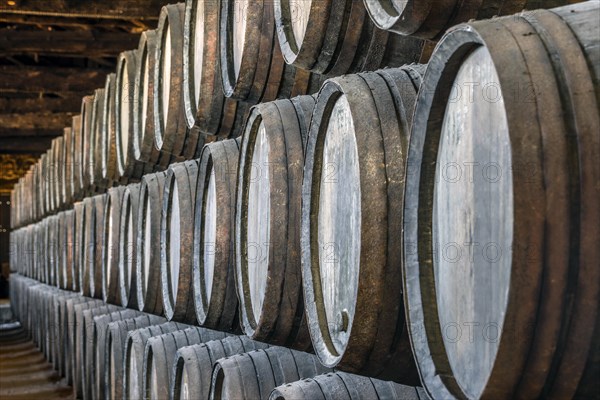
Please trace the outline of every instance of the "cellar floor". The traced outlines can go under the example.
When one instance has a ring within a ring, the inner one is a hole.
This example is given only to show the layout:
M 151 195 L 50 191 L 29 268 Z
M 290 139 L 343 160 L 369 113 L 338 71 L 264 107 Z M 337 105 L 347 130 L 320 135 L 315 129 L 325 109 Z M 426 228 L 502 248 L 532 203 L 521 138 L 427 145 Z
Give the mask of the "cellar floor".
M 72 388 L 64 384 L 58 374 L 44 358 L 42 353 L 38 350 L 18 323 L 0 324 L 0 400 L 32 400 L 36 399 L 53 400 L 60 400 L 72 399 Z

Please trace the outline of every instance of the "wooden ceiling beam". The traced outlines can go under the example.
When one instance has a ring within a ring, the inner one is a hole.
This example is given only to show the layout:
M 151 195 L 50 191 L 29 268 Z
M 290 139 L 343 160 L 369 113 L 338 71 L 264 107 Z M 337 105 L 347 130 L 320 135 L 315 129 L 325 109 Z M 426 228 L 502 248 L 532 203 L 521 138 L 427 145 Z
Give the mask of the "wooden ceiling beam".
M 149 24 L 151 27 L 142 28 L 137 20 L 118 20 L 82 18 L 72 18 L 45 16 L 0 13 L 0 22 L 8 25 L 43 26 L 48 26 L 72 29 L 87 30 L 97 29 L 120 30 L 131 33 L 140 33 L 147 29 L 155 28 L 156 23 Z
M 61 129 L 71 125 L 74 112 L 66 112 L 62 113 L 26 113 L 22 114 L 18 113 L 8 114 L 0 114 L 0 129 L 13 130 L 17 129 L 32 130 L 48 130 Z
M 31 53 L 42 55 L 61 55 L 73 57 L 116 57 L 120 52 L 138 47 L 139 35 L 122 32 L 73 31 L 57 31 L 0 29 L 0 56 L 19 55 Z
M 164 0 L 90 0 L 82 1 L 60 0 L 16 0 L 9 2 L 0 2 L 0 13 L 17 14 L 24 14 L 44 16 L 86 18 L 133 19 L 158 19 L 159 14 L 161 7 L 165 4 Z
M 19 128 L 9 129 L 0 127 L 0 139 L 8 138 L 19 139 L 26 139 L 32 142 L 34 142 L 41 138 L 52 137 L 56 137 L 62 135 L 64 132 L 64 128 L 56 129 L 27 129 Z
M 81 105 L 83 93 L 68 94 L 63 98 L 50 98 L 46 97 L 42 98 L 0 98 L 0 114 L 27 113 L 38 113 L 47 112 L 51 113 L 62 112 L 79 112 Z
M 37 154 L 45 152 L 46 150 L 50 148 L 53 137 L 40 137 L 35 140 L 31 140 L 31 138 L 15 137 L 0 137 L 0 154 L 29 154 L 33 153 Z
M 106 78 L 107 70 L 53 67 L 29 67 L 7 66 L 0 66 L 0 93 L 5 92 L 50 93 L 73 92 L 91 92 L 97 88 L 104 87 Z

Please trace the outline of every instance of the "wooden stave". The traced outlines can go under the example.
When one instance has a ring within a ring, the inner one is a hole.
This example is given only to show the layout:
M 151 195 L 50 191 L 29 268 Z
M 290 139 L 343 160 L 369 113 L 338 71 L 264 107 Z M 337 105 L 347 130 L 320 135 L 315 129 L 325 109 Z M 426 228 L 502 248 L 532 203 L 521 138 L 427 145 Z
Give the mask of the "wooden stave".
M 386 381 L 380 381 L 375 379 L 347 373 L 343 372 L 334 372 L 316 376 L 314 378 L 303 380 L 280 386 L 274 389 L 269 396 L 269 400 L 304 399 L 324 400 L 328 398 L 333 398 L 347 400 L 361 398 L 381 398 L 401 400 L 422 400 L 429 399 L 422 389 L 423 388 L 406 386 Z
M 185 347 L 211 341 L 224 339 L 228 334 L 221 332 L 198 327 L 191 327 L 185 329 L 149 338 L 146 344 L 144 354 L 142 380 L 144 386 L 142 394 L 142 398 L 153 398 L 157 399 L 169 397 L 169 385 L 172 379 L 174 358 L 178 350 Z
M 173 322 L 166 322 L 166 323 L 139 329 L 129 332 L 125 340 L 123 360 L 123 386 L 122 390 L 124 398 L 141 398 L 141 391 L 138 385 L 142 385 L 143 381 L 142 369 L 144 352 L 147 341 L 152 337 L 158 336 L 167 333 L 185 329 L 190 326 L 184 324 Z M 137 375 L 134 380 L 130 375 L 131 371 L 131 364 L 133 358 L 137 364 Z M 135 390 L 136 396 L 132 396 L 131 390 Z
M 540 8 L 541 3 L 533 1 L 521 1 L 507 0 L 491 5 L 463 3 L 452 0 L 445 0 L 439 4 L 426 4 L 421 8 L 413 1 L 407 1 L 400 10 L 393 2 L 383 5 L 381 0 L 364 0 L 365 6 L 373 22 L 380 28 L 402 35 L 407 35 L 432 40 L 439 39 L 446 30 L 452 26 L 472 20 L 489 19 L 501 15 L 509 15 L 523 10 Z M 543 5 L 544 8 L 553 8 L 570 3 L 570 1 L 563 1 L 557 0 Z M 394 9 L 393 13 L 390 8 Z
M 95 242 L 94 253 L 94 262 L 92 266 L 91 276 L 93 276 L 90 285 L 91 291 L 90 295 L 95 298 L 102 299 L 102 280 L 103 260 L 102 256 L 104 251 L 104 240 L 103 242 L 104 225 L 106 217 L 105 213 L 105 209 L 108 195 L 106 193 L 94 196 L 94 204 L 95 208 L 94 213 L 94 238 Z
M 104 374 L 106 369 L 105 360 L 108 328 L 111 323 L 135 318 L 143 315 L 138 311 L 127 309 L 120 309 L 120 310 L 107 314 L 95 316 L 90 323 L 93 331 L 91 348 L 93 355 L 91 362 L 94 367 L 91 378 L 92 388 L 92 398 L 97 399 L 103 399 L 108 397 L 106 391 Z
M 167 171 L 165 179 L 160 222 L 160 275 L 163 309 L 165 317 L 169 320 L 186 323 L 194 323 L 196 319 L 194 309 L 191 305 L 193 298 L 192 287 L 191 283 L 193 266 L 193 250 L 194 212 L 196 193 L 195 189 L 198 176 L 198 160 L 192 160 L 181 163 L 172 164 Z M 180 249 L 172 249 L 168 244 L 170 240 L 170 215 L 173 199 L 172 193 L 174 185 L 177 185 L 180 233 L 179 231 Z M 170 260 L 174 251 L 179 255 L 177 281 L 177 294 L 173 298 Z
M 92 297 L 92 288 L 91 283 L 93 278 L 90 269 L 94 263 L 95 255 L 95 198 L 91 197 L 92 198 L 85 198 L 83 202 L 85 229 L 82 242 L 84 246 L 83 251 L 83 262 L 81 266 L 80 281 L 80 287 L 83 295 L 87 297 Z
M 185 2 L 164 6 L 161 10 L 157 30 L 157 41 L 154 64 L 154 82 L 158 83 L 153 85 L 154 131 L 154 146 L 161 151 L 178 156 L 182 156 L 186 135 L 186 126 L 183 105 L 182 83 L 183 65 L 182 59 L 183 49 L 183 29 Z M 166 120 L 163 114 L 163 61 L 163 48 L 165 44 L 167 28 L 170 33 L 171 58 L 170 63 L 172 69 L 168 72 L 170 76 L 169 104 L 167 105 L 168 113 Z
M 74 337 L 75 326 L 74 315 L 74 305 L 92 301 L 91 299 L 81 296 L 76 292 L 76 296 L 67 299 L 64 306 L 65 312 L 63 321 L 65 326 L 63 331 L 66 337 L 66 343 L 64 352 L 66 356 L 65 363 L 66 378 L 69 385 L 73 386 L 74 384 L 76 366 L 75 362 Z
M 302 166 L 298 164 L 299 159 L 303 165 L 305 139 L 307 135 L 315 99 L 311 96 L 303 96 L 288 100 L 281 100 L 256 106 L 247 121 L 241 144 L 237 183 L 235 230 L 235 271 L 237 292 L 240 300 L 240 317 L 244 331 L 249 337 L 278 345 L 290 346 L 298 350 L 311 350 L 312 346 L 304 316 L 301 284 L 300 253 L 300 221 L 293 218 L 294 213 L 300 213 L 300 198 Z M 248 167 L 247 163 L 253 151 L 248 148 L 256 139 L 258 127 L 260 123 L 265 125 L 275 146 L 279 143 L 281 154 L 274 157 L 282 172 L 286 170 L 286 174 L 273 174 L 273 178 L 280 177 L 270 185 L 272 191 L 282 187 L 289 187 L 283 193 L 288 194 L 288 198 L 275 199 L 274 204 L 282 206 L 275 212 L 276 218 L 270 220 L 287 221 L 287 226 L 278 225 L 271 228 L 271 238 L 276 241 L 274 254 L 280 254 L 278 261 L 270 261 L 267 272 L 269 276 L 261 316 L 254 316 L 248 290 L 248 275 L 242 271 L 248 268 L 242 257 L 243 237 L 247 236 L 247 227 L 242 223 L 248 219 L 244 212 L 247 208 L 247 194 L 252 165 Z M 287 266 L 283 269 L 275 268 L 275 263 Z M 288 237 L 288 231 L 291 239 L 285 242 L 277 240 Z M 280 302 L 285 297 L 288 301 Z M 294 247 L 297 253 L 294 258 Z M 294 228 L 294 220 L 298 224 Z
M 464 51 L 477 46 L 486 46 L 492 55 L 503 53 L 503 57 L 494 57 L 494 63 L 498 63 L 502 67 L 496 69 L 500 75 L 500 81 L 514 85 L 539 84 L 539 79 L 556 86 L 556 78 L 566 87 L 576 91 L 582 87 L 574 84 L 567 75 L 557 76 L 547 76 L 548 69 L 557 68 L 556 64 L 561 63 L 561 55 L 568 54 L 572 50 L 581 51 L 577 45 L 565 46 L 569 42 L 577 42 L 574 26 L 569 28 L 569 15 L 577 14 L 576 5 L 547 11 L 543 10 L 511 17 L 499 18 L 492 21 L 470 23 L 458 27 L 443 38 L 442 42 L 435 54 L 433 66 L 425 79 L 428 84 L 428 95 L 424 94 L 420 95 L 415 120 L 409 156 L 430 157 L 435 148 L 431 149 L 430 138 L 423 139 L 425 131 L 429 137 L 430 132 L 426 122 L 420 120 L 425 113 L 430 114 L 440 113 L 439 108 L 435 103 L 439 96 L 449 90 L 438 83 L 442 76 L 446 79 L 456 73 L 457 67 L 444 68 L 440 64 L 454 57 L 456 64 L 464 55 Z M 571 397 L 575 391 L 586 391 L 585 384 L 591 383 L 583 379 L 578 387 L 579 378 L 573 379 L 573 375 L 586 374 L 584 365 L 586 361 L 585 356 L 576 362 L 570 362 L 569 373 L 571 379 L 561 379 L 553 382 L 546 375 L 549 371 L 557 374 L 561 366 L 555 355 L 559 350 L 547 351 L 551 348 L 547 339 L 553 335 L 551 325 L 564 331 L 570 328 L 556 322 L 549 321 L 548 314 L 532 311 L 526 316 L 512 307 L 510 311 L 509 326 L 502 329 L 506 332 L 513 332 L 518 326 L 528 328 L 519 330 L 519 336 L 516 341 L 514 336 L 506 335 L 501 339 L 501 349 L 495 361 L 493 374 L 484 390 L 484 395 L 492 393 L 496 396 L 510 397 L 527 393 L 531 394 L 544 390 L 546 394 L 554 393 L 560 397 Z M 519 233 L 528 237 L 514 239 L 514 243 L 525 243 L 533 253 L 542 252 L 542 246 L 548 247 L 553 245 L 543 243 L 543 226 L 537 218 L 543 218 L 545 210 L 535 204 L 552 195 L 544 193 L 538 177 L 516 175 L 513 184 L 526 200 L 521 200 L 517 216 Z M 544 140 L 552 141 L 551 133 L 542 139 L 539 126 L 529 127 L 527 132 L 522 132 L 519 120 L 529 119 L 536 114 L 535 110 L 527 108 L 528 103 L 545 102 L 534 94 L 533 101 L 516 101 L 520 106 L 509 105 L 506 114 L 509 119 L 511 136 L 519 137 L 519 142 L 527 143 L 526 147 L 513 145 L 514 159 L 525 160 L 539 170 L 545 171 L 539 164 L 542 151 L 534 152 Z M 553 270 L 547 277 L 554 276 L 555 282 L 562 282 L 562 278 L 555 278 L 565 271 L 541 264 L 540 256 L 528 262 L 528 276 L 521 276 L 511 284 L 511 297 L 508 304 L 529 304 L 540 308 L 556 302 L 551 314 L 555 317 L 564 312 L 560 297 L 546 298 L 539 295 L 542 284 L 539 273 L 540 268 Z M 427 349 L 433 353 L 437 353 L 438 360 L 433 360 L 423 354 L 423 350 L 433 344 L 417 338 L 412 343 L 418 343 L 415 353 L 424 385 L 430 395 L 438 396 L 443 394 L 462 393 L 454 382 L 443 381 L 453 379 L 451 374 L 445 377 L 443 372 L 432 373 L 431 367 L 435 366 L 440 371 L 440 365 L 445 362 L 443 352 Z M 431 325 L 440 324 L 430 313 L 425 317 L 423 311 L 413 302 L 420 297 L 418 291 L 423 290 L 417 281 L 411 280 L 411 285 L 405 284 L 407 290 L 408 310 L 415 330 L 422 328 L 426 317 Z M 587 316 L 587 324 L 577 326 L 578 334 L 569 336 L 576 336 L 586 342 L 595 328 L 592 324 L 598 324 L 597 305 L 585 309 Z M 590 67 L 589 61 L 587 65 L 572 63 L 568 65 L 585 72 L 578 74 L 578 83 L 584 82 L 588 87 L 595 86 L 597 100 L 598 85 L 591 82 L 597 81 L 598 72 L 597 65 L 594 71 L 584 71 Z M 409 180 L 411 197 L 405 206 L 405 211 L 414 205 L 427 216 L 416 196 L 415 190 L 430 191 L 419 186 L 428 186 L 416 180 Z M 543 61 L 541 69 L 539 62 L 533 71 L 538 73 L 538 77 L 532 76 L 521 77 L 513 70 L 529 70 L 528 62 L 536 66 L 536 60 L 533 56 L 528 59 L 518 55 L 521 48 L 528 48 L 527 54 L 533 54 Z M 568 357 L 576 354 L 589 354 L 590 359 L 597 355 L 598 347 L 588 353 L 588 344 L 573 348 L 576 344 L 572 341 L 568 343 L 563 342 L 558 344 L 558 348 L 563 350 L 570 345 L 572 351 L 568 352 Z M 407 281 L 424 273 L 419 268 L 413 269 L 415 259 L 420 259 L 420 255 L 414 255 L 405 271 Z M 597 136 L 590 135 L 586 137 L 586 131 L 576 131 L 577 138 L 597 142 Z M 563 92 L 563 99 L 560 95 L 548 96 L 555 100 L 577 103 Z M 418 226 L 421 221 L 410 211 L 410 221 L 405 223 L 405 230 L 408 223 Z M 521 252 L 516 258 L 518 263 L 530 258 L 531 254 Z M 415 231 L 405 234 L 405 241 L 414 243 Z M 581 244 L 577 251 L 589 254 L 594 250 Z M 546 331 L 544 336 L 533 337 L 533 327 L 537 330 Z M 534 207 L 539 210 L 538 215 L 534 216 L 526 209 Z M 579 162 L 586 163 L 585 159 L 591 154 L 579 154 Z M 584 190 L 589 197 L 593 190 L 589 186 L 585 190 L 583 185 L 578 190 Z M 523 36 L 533 36 L 528 43 L 523 43 Z M 590 176 L 598 173 L 597 169 L 589 168 Z M 585 297 L 598 288 L 596 284 L 588 293 L 580 297 Z M 558 144 L 553 148 L 559 148 L 565 144 L 554 138 Z M 519 94 L 505 90 L 514 99 Z M 585 218 L 586 223 L 598 218 L 596 213 L 593 218 Z M 579 59 L 583 60 L 589 56 L 582 52 Z M 548 26 L 552 26 L 553 35 L 548 35 Z M 586 274 L 592 282 L 590 270 L 585 269 Z M 560 90 L 555 87 L 545 93 L 551 93 Z M 597 113 L 591 112 L 591 119 L 597 119 Z M 546 121 L 554 116 L 545 115 L 542 120 Z M 560 214 L 560 210 L 552 210 L 550 214 Z M 528 299 L 525 290 L 536 299 Z M 516 55 L 510 56 L 507 49 L 514 51 Z M 426 335 L 430 333 L 432 328 L 425 328 Z M 546 351 L 546 360 L 539 350 Z M 559 248 L 563 244 L 555 242 L 555 247 Z M 522 42 L 509 44 L 513 39 Z M 553 109 L 546 104 L 542 109 Z M 559 126 L 564 123 L 560 121 L 554 124 Z M 536 354 L 534 346 L 540 346 Z M 588 95 L 595 91 L 588 89 Z M 519 268 L 513 263 L 513 270 Z M 570 28 L 574 31 L 566 35 Z M 527 34 L 514 33 L 527 31 Z M 581 115 L 569 118 L 582 118 Z M 561 73 L 566 74 L 564 70 L 560 68 Z M 577 287 L 580 283 L 571 283 Z M 502 374 L 502 370 L 511 372 Z M 515 354 L 521 355 L 515 359 Z M 560 158 L 555 154 L 554 159 Z M 524 81 L 517 81 L 518 77 Z M 531 150 L 535 154 L 528 154 Z M 507 70 L 512 72 L 509 76 Z M 430 279 L 422 277 L 418 279 Z
M 196 194 L 193 227 L 193 243 L 192 296 L 196 318 L 200 325 L 215 329 L 230 331 L 236 328 L 238 315 L 238 301 L 235 289 L 234 262 L 232 258 L 233 223 L 235 194 L 235 178 L 231 172 L 237 170 L 238 150 L 238 143 L 234 140 L 230 139 L 205 145 L 201 154 L 199 161 L 197 185 L 195 189 Z M 215 169 L 215 183 L 220 182 L 217 196 L 221 195 L 219 200 L 224 203 L 217 216 L 217 234 L 221 243 L 214 245 L 222 248 L 220 257 L 216 257 L 215 262 L 219 264 L 214 271 L 212 294 L 219 294 L 218 298 L 205 299 L 205 292 L 202 282 L 203 272 L 201 268 L 203 262 L 204 210 L 209 178 Z
M 135 276 L 137 257 L 137 235 L 138 217 L 140 188 L 141 184 L 135 183 L 126 186 L 123 194 L 121 218 L 119 222 L 119 236 L 120 240 L 119 249 L 119 262 L 118 269 L 119 277 L 120 297 L 122 306 L 137 309 L 138 305 Z M 133 237 L 128 239 L 128 220 L 129 216 L 132 220 L 133 230 L 132 228 Z M 126 277 L 125 272 L 128 268 L 127 264 L 130 259 L 132 264 L 130 277 Z
M 81 292 L 80 281 L 81 283 L 80 275 L 82 274 L 84 259 L 85 246 L 83 240 L 85 229 L 85 217 L 84 202 L 76 202 L 73 207 L 74 213 L 75 213 L 73 230 L 74 240 L 73 270 L 72 275 L 73 277 L 71 290 L 77 292 Z
M 143 258 L 144 250 L 144 235 L 138 235 L 137 241 L 135 281 L 136 279 L 136 290 L 139 310 L 159 315 L 163 315 L 163 307 L 160 283 L 160 250 L 153 245 L 151 255 L 151 265 L 148 269 L 152 275 L 148 277 L 149 289 L 144 288 L 144 262 Z M 153 174 L 145 175 L 142 179 L 140 186 L 138 223 L 137 232 L 145 232 L 145 226 L 146 208 L 147 204 L 151 204 L 151 217 L 153 221 L 152 228 L 152 237 L 156 237 L 160 235 L 161 206 L 163 195 L 166 176 L 166 172 L 160 172 Z M 146 201 L 149 195 L 152 201 Z
M 104 385 L 108 398 L 115 399 L 119 399 L 123 397 L 122 393 L 123 385 L 122 378 L 123 374 L 122 370 L 123 364 L 123 350 L 127 336 L 132 331 L 154 325 L 164 324 L 167 320 L 161 317 L 148 314 L 144 314 L 135 318 L 112 322 L 107 326 L 106 347 L 105 358 L 104 363 L 105 367 L 104 374 L 105 380 Z M 114 364 L 116 372 L 111 368 Z
M 329 328 L 320 328 L 328 326 L 325 317 L 316 317 L 318 308 L 313 289 L 314 280 L 322 278 L 310 269 L 316 270 L 312 245 L 317 223 L 313 219 L 313 191 L 318 189 L 321 172 L 314 172 L 316 168 L 314 159 L 322 157 L 315 149 L 328 126 L 322 122 L 328 115 L 338 97 L 345 92 L 350 106 L 361 104 L 364 108 L 361 112 L 361 121 L 354 120 L 355 132 L 373 131 L 374 122 L 365 122 L 366 117 L 381 120 L 379 130 L 381 136 L 370 135 L 361 139 L 357 134 L 358 160 L 381 159 L 384 149 L 402 154 L 409 132 L 411 112 L 419 82 L 414 82 L 406 71 L 413 67 L 409 66 L 402 69 L 393 69 L 332 79 L 321 88 L 313 117 L 306 154 L 303 185 L 302 240 L 302 262 L 305 302 L 315 351 L 325 365 L 338 367 L 353 372 L 411 383 L 417 379 L 405 325 L 404 310 L 397 305 L 402 303 L 399 272 L 384 266 L 395 265 L 399 260 L 399 251 L 394 251 L 394 231 L 401 222 L 393 215 L 400 216 L 400 212 L 387 211 L 386 204 L 390 201 L 389 207 L 398 208 L 402 198 L 396 195 L 402 190 L 403 172 L 403 159 L 397 158 L 380 164 L 386 175 L 394 176 L 388 186 L 387 179 L 370 172 L 360 178 L 361 186 L 361 204 L 367 204 L 369 213 L 383 213 L 381 217 L 366 213 L 362 209 L 363 229 L 369 229 L 369 221 L 380 220 L 388 212 L 393 216 L 385 217 L 385 229 L 378 231 L 384 236 L 362 233 L 362 239 L 357 289 L 358 293 L 352 300 L 356 308 L 353 314 L 353 321 L 348 321 L 351 332 L 342 349 L 331 350 L 328 346 Z M 375 249 L 386 249 L 385 254 L 365 254 L 363 245 Z M 361 164 L 360 171 L 361 175 L 371 168 Z M 385 296 L 385 302 L 374 300 L 379 296 Z M 383 185 L 377 190 L 374 185 L 376 181 Z M 362 93 L 359 98 L 352 99 L 353 94 Z M 363 139 L 378 141 L 369 143 L 362 143 Z M 405 90 L 401 95 L 397 90 L 403 86 Z M 379 309 L 374 320 L 373 309 Z M 369 286 L 368 294 L 360 294 Z M 396 367 L 384 369 L 385 364 Z M 378 110 L 390 110 L 387 114 Z M 379 304 L 368 304 L 375 301 Z
M 61 286 L 63 290 L 72 290 L 74 279 L 73 273 L 74 269 L 74 242 L 73 238 L 75 221 L 75 211 L 73 209 L 64 211 L 62 224 L 63 226 L 63 230 L 64 242 L 62 247 L 63 255 L 63 259 L 62 266 L 63 270 L 62 274 L 63 278 Z
M 174 367 L 170 387 L 169 397 L 173 399 L 180 399 L 181 397 L 183 371 L 185 369 L 188 376 L 192 377 L 196 384 L 187 386 L 190 393 L 190 398 L 208 398 L 210 391 L 210 386 L 213 366 L 216 361 L 223 358 L 259 349 L 266 349 L 270 345 L 248 339 L 246 336 L 230 336 L 220 340 L 213 340 L 205 343 L 183 347 L 178 350 L 175 356 Z
M 120 221 L 122 209 L 122 201 L 125 190 L 125 186 L 117 186 L 108 190 L 104 207 L 104 218 L 102 230 L 101 272 L 102 292 L 102 298 L 104 302 L 112 304 L 121 304 L 119 284 L 119 245 L 121 240 L 120 235 Z M 112 236 L 112 240 L 108 239 Z
M 54 311 L 57 316 L 55 319 L 55 353 L 58 360 L 56 367 L 60 376 L 67 376 L 68 370 L 70 366 L 69 362 L 70 356 L 66 350 L 68 345 L 68 329 L 66 308 L 66 304 L 69 299 L 79 298 L 79 294 L 71 292 L 63 291 L 61 293 L 54 297 Z
M 62 204 L 64 204 L 65 208 L 68 208 L 73 201 L 72 197 L 73 175 L 73 147 L 74 139 L 71 126 L 64 128 L 63 145 L 63 174 L 62 179 L 63 183 L 62 188 Z
M 314 355 L 280 347 L 271 347 L 263 350 L 257 350 L 233 356 L 218 360 L 214 365 L 210 393 L 210 399 L 219 399 L 223 397 L 222 393 L 227 390 L 228 395 L 237 398 L 266 398 L 275 387 L 302 379 L 312 378 L 317 375 L 331 371 L 329 368 L 322 366 Z

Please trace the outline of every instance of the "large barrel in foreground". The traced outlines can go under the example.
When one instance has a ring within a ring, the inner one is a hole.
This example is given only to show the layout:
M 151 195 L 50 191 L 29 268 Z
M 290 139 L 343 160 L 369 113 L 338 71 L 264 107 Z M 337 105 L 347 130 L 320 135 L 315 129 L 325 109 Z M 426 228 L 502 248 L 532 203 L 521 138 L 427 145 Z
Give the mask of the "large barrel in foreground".
M 247 122 L 241 145 L 241 156 L 238 171 L 235 228 L 235 269 L 241 318 L 244 331 L 251 338 L 282 346 L 290 346 L 299 350 L 308 350 L 312 347 L 304 313 L 300 255 L 301 201 L 304 149 L 315 101 L 313 96 L 300 96 L 291 100 L 280 100 L 255 106 Z
M 600 122 L 599 109 L 600 47 L 599 2 L 592 2 L 473 23 L 455 28 L 441 40 L 428 68 L 418 100 L 410 142 L 404 211 L 403 249 L 407 315 L 417 364 L 426 391 L 434 398 L 592 398 L 597 395 L 598 342 L 599 270 L 600 209 L 598 205 L 600 174 Z
M 325 365 L 349 371 L 411 384 L 418 381 L 410 346 L 402 302 L 400 235 L 402 227 L 402 201 L 405 155 L 416 97 L 424 67 L 419 64 L 400 68 L 330 79 L 321 89 L 313 115 L 306 153 L 303 185 L 302 218 L 302 267 L 306 310 L 315 351 Z

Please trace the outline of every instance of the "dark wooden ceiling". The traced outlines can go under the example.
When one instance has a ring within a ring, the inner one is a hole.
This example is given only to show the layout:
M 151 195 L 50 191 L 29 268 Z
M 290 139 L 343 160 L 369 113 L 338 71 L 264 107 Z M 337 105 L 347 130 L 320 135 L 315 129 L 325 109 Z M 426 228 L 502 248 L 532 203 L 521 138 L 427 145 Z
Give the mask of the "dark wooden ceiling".
M 140 33 L 145 30 L 155 28 L 161 6 L 165 4 L 164 0 L 0 0 L 0 154 L 39 154 L 47 149 L 52 138 L 63 133 L 61 128 L 70 125 L 72 115 L 79 113 L 83 96 L 104 85 L 106 74 L 114 71 L 117 56 L 122 51 L 137 47 Z

